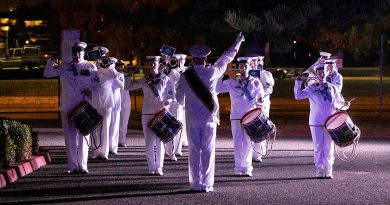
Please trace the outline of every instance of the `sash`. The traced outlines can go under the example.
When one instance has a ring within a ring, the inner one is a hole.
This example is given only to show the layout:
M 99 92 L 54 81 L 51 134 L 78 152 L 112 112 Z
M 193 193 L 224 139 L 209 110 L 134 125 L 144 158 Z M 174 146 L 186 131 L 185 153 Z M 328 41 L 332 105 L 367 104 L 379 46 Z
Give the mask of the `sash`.
M 146 79 L 147 84 L 152 91 L 155 97 L 159 97 L 159 94 L 155 86 L 155 80 L 150 78 L 148 79 Z M 160 82 L 160 78 L 157 82 L 157 84 L 159 80 Z
M 192 69 L 189 69 L 183 73 L 190 87 L 195 94 L 198 98 L 210 112 L 214 114 L 214 109 L 216 105 L 216 103 L 209 90 L 203 82 L 199 77 L 195 71 L 194 68 L 190 68 Z
M 74 76 L 78 76 L 78 72 L 76 66 L 74 62 L 70 63 L 70 65 L 72 69 L 73 74 Z
M 239 78 L 240 87 L 243 93 L 246 97 L 248 100 L 249 101 L 253 100 L 253 98 L 250 93 L 247 87 L 249 82 L 249 78 L 246 82 L 247 83 L 243 83 L 246 81 L 241 81 Z

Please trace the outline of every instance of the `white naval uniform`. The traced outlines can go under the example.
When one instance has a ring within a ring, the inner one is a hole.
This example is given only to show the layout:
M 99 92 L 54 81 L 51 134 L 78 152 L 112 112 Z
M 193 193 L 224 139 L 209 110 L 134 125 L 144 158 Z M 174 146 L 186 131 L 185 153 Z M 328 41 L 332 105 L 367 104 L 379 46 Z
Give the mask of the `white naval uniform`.
M 270 96 L 273 92 L 274 80 L 271 72 L 264 70 L 263 69 L 260 73 L 260 80 L 263 86 L 264 90 L 264 96 L 262 104 L 262 109 L 264 114 L 269 118 L 271 100 L 270 102 Z M 257 160 L 261 160 L 262 156 L 261 154 L 264 154 L 266 149 L 267 141 L 265 140 L 259 143 L 254 143 L 253 146 L 255 150 L 254 152 L 253 150 L 253 159 Z
M 118 150 L 119 136 L 120 118 L 121 106 L 121 92 L 124 88 L 124 77 L 123 73 L 119 72 L 116 71 L 114 66 L 111 71 L 116 73 L 116 80 L 113 81 L 112 88 L 114 103 L 114 105 L 112 109 L 111 120 L 109 131 L 109 152 L 115 154 L 117 154 Z
M 299 100 L 308 98 L 310 103 L 310 109 L 309 124 L 314 146 L 314 160 L 316 171 L 316 176 L 332 175 L 334 159 L 334 144 L 330 136 L 326 130 L 324 124 L 327 118 L 331 115 L 336 112 L 336 107 L 341 107 L 344 103 L 343 99 L 336 87 L 332 84 L 326 83 L 331 94 L 332 98 L 332 102 L 324 98 L 323 94 L 319 90 L 321 87 L 315 84 L 308 85 L 305 89 L 301 90 L 302 81 L 296 80 L 295 82 L 294 91 L 295 99 Z
M 126 76 L 125 78 L 124 89 L 121 89 L 121 106 L 120 117 L 119 136 L 119 144 L 123 144 L 122 145 L 126 144 L 126 137 L 128 129 L 128 124 L 131 111 L 131 100 L 129 92 L 129 90 L 132 78 L 131 76 Z
M 231 112 L 230 116 L 232 132 L 234 143 L 234 151 L 235 165 L 234 170 L 236 175 L 240 175 L 242 174 L 251 176 L 253 168 L 252 163 L 252 153 L 251 140 L 244 128 L 240 122 L 240 119 L 249 111 L 261 105 L 256 101 L 261 97 L 263 97 L 264 93 L 263 87 L 259 79 L 251 76 L 250 75 L 248 80 L 242 81 L 238 75 L 238 77 L 231 79 L 226 80 L 222 82 L 222 78 L 218 83 L 217 88 L 218 93 L 229 92 L 231 101 Z M 246 85 L 252 99 L 248 98 L 243 92 L 242 87 Z
M 164 159 L 164 146 L 162 141 L 156 135 L 152 129 L 148 127 L 148 123 L 152 120 L 156 113 L 160 111 L 164 108 L 163 101 L 172 101 L 171 97 L 168 93 L 167 87 L 172 86 L 171 82 L 168 77 L 164 75 L 160 75 L 160 80 L 155 87 L 157 91 L 159 96 L 155 96 L 152 90 L 147 83 L 147 78 L 145 77 L 134 83 L 130 84 L 130 90 L 134 90 L 142 88 L 144 96 L 142 111 L 142 125 L 145 138 L 146 154 L 147 161 L 148 165 L 149 173 L 155 173 L 162 172 L 163 165 Z M 156 154 L 154 151 L 154 146 L 156 146 Z
M 114 67 L 110 66 L 109 68 L 102 68 L 98 69 L 98 74 L 100 82 L 99 81 L 99 86 L 95 87 L 92 91 L 92 104 L 103 117 L 103 120 L 101 129 L 98 128 L 98 133 L 94 136 L 95 138 L 96 146 L 99 146 L 92 152 L 92 158 L 98 157 L 108 159 L 110 140 L 110 126 L 111 122 L 112 110 L 115 105 L 113 92 L 112 88 L 114 84 L 118 84 L 121 82 L 115 82 L 119 80 L 117 74 Z
M 90 136 L 88 135 L 83 137 L 81 133 L 77 130 L 73 121 L 68 117 L 71 112 L 81 104 L 86 101 L 82 91 L 89 90 L 92 86 L 96 85 L 96 71 L 97 69 L 95 65 L 87 61 L 83 61 L 76 63 L 77 75 L 75 76 L 69 63 L 61 63 L 57 69 L 53 67 L 55 60 L 48 60 L 44 72 L 44 77 L 50 78 L 59 76 L 61 84 L 60 106 L 59 109 L 61 114 L 62 124 L 65 136 L 65 140 L 67 159 L 67 167 L 68 171 L 88 171 L 87 166 L 88 152 Z M 81 76 L 81 70 L 88 70 L 88 72 L 84 72 Z
M 335 72 L 331 75 L 329 74 L 326 79 L 327 79 L 327 82 L 331 83 L 336 86 L 337 90 L 338 88 L 339 93 L 341 93 L 343 85 L 343 78 L 341 74 L 336 71 L 333 71 Z M 328 81 L 328 78 L 330 78 L 330 81 Z
M 209 191 L 213 190 L 215 169 L 215 152 L 216 130 L 217 124 L 213 115 L 204 105 L 192 90 L 185 79 L 184 75 L 182 75 L 178 83 L 176 97 L 178 103 L 182 105 L 185 103 L 186 115 L 186 126 L 188 138 L 189 160 L 189 178 L 190 188 L 193 190 L 204 190 Z M 221 78 L 225 71 L 228 63 L 232 62 L 237 52 L 233 46 L 223 54 L 212 66 L 208 67 L 201 65 L 195 65 L 194 67 L 195 71 L 212 95 L 216 104 L 214 107 L 214 111 L 218 111 L 219 108 L 216 89 L 216 85 L 219 78 Z
M 170 73 L 167 75 L 172 83 L 173 86 L 172 86 L 167 89 L 172 89 L 168 91 L 168 93 L 172 93 L 172 98 L 173 100 L 169 108 L 169 112 L 178 120 L 182 123 L 184 121 L 183 116 L 183 106 L 177 103 L 175 95 L 176 95 L 176 85 L 179 80 L 181 73 L 178 69 L 172 69 Z M 182 130 L 174 137 L 172 141 L 168 142 L 165 147 L 166 148 L 166 152 L 171 159 L 174 158 L 175 154 L 177 154 L 181 155 L 182 153 L 182 143 L 181 139 L 183 135 L 183 133 L 185 133 L 184 127 L 182 127 Z

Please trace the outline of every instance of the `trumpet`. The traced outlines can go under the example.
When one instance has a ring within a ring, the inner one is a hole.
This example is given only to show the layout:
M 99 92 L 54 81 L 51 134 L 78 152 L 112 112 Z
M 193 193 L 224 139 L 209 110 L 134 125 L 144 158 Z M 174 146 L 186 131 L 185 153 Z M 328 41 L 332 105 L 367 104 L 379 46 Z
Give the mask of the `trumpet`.
M 299 75 L 291 78 L 301 80 L 305 81 L 316 80 L 320 79 L 318 77 L 308 76 Z
M 308 68 L 301 72 L 303 73 L 301 74 L 306 73 L 310 73 L 314 74 L 315 73 L 314 68 L 315 65 L 322 62 L 326 59 L 330 58 L 331 55 L 332 54 L 327 52 L 323 51 L 318 52 L 320 53 L 320 58 L 313 64 Z
M 167 70 L 174 69 L 178 68 L 179 63 L 177 59 L 173 57 L 167 56 L 165 56 L 165 60 L 159 64 L 159 67 L 163 70 Z
M 102 57 L 103 58 L 99 59 L 100 63 L 100 66 L 103 68 L 107 68 L 113 63 L 110 59 L 110 58 L 106 56 L 102 56 Z

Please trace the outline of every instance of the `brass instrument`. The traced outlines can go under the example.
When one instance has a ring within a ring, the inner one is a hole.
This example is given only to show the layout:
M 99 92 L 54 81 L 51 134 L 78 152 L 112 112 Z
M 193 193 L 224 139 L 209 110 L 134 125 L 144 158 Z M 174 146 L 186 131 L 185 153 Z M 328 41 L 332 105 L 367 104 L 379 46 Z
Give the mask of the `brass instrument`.
M 99 58 L 100 64 L 100 66 L 103 68 L 108 68 L 112 63 L 112 62 L 109 57 L 105 56 L 102 56 L 100 60 Z

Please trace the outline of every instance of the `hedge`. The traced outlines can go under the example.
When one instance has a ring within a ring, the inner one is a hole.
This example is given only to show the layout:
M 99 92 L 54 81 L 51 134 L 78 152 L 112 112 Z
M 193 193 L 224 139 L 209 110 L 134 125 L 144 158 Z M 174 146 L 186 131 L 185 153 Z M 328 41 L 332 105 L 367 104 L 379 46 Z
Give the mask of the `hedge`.
M 29 158 L 34 154 L 38 154 L 38 139 L 37 134 L 33 132 L 30 126 L 23 124 L 19 121 L 11 120 L 7 118 L 0 117 L 0 166 L 4 167 L 8 167 L 20 162 Z

